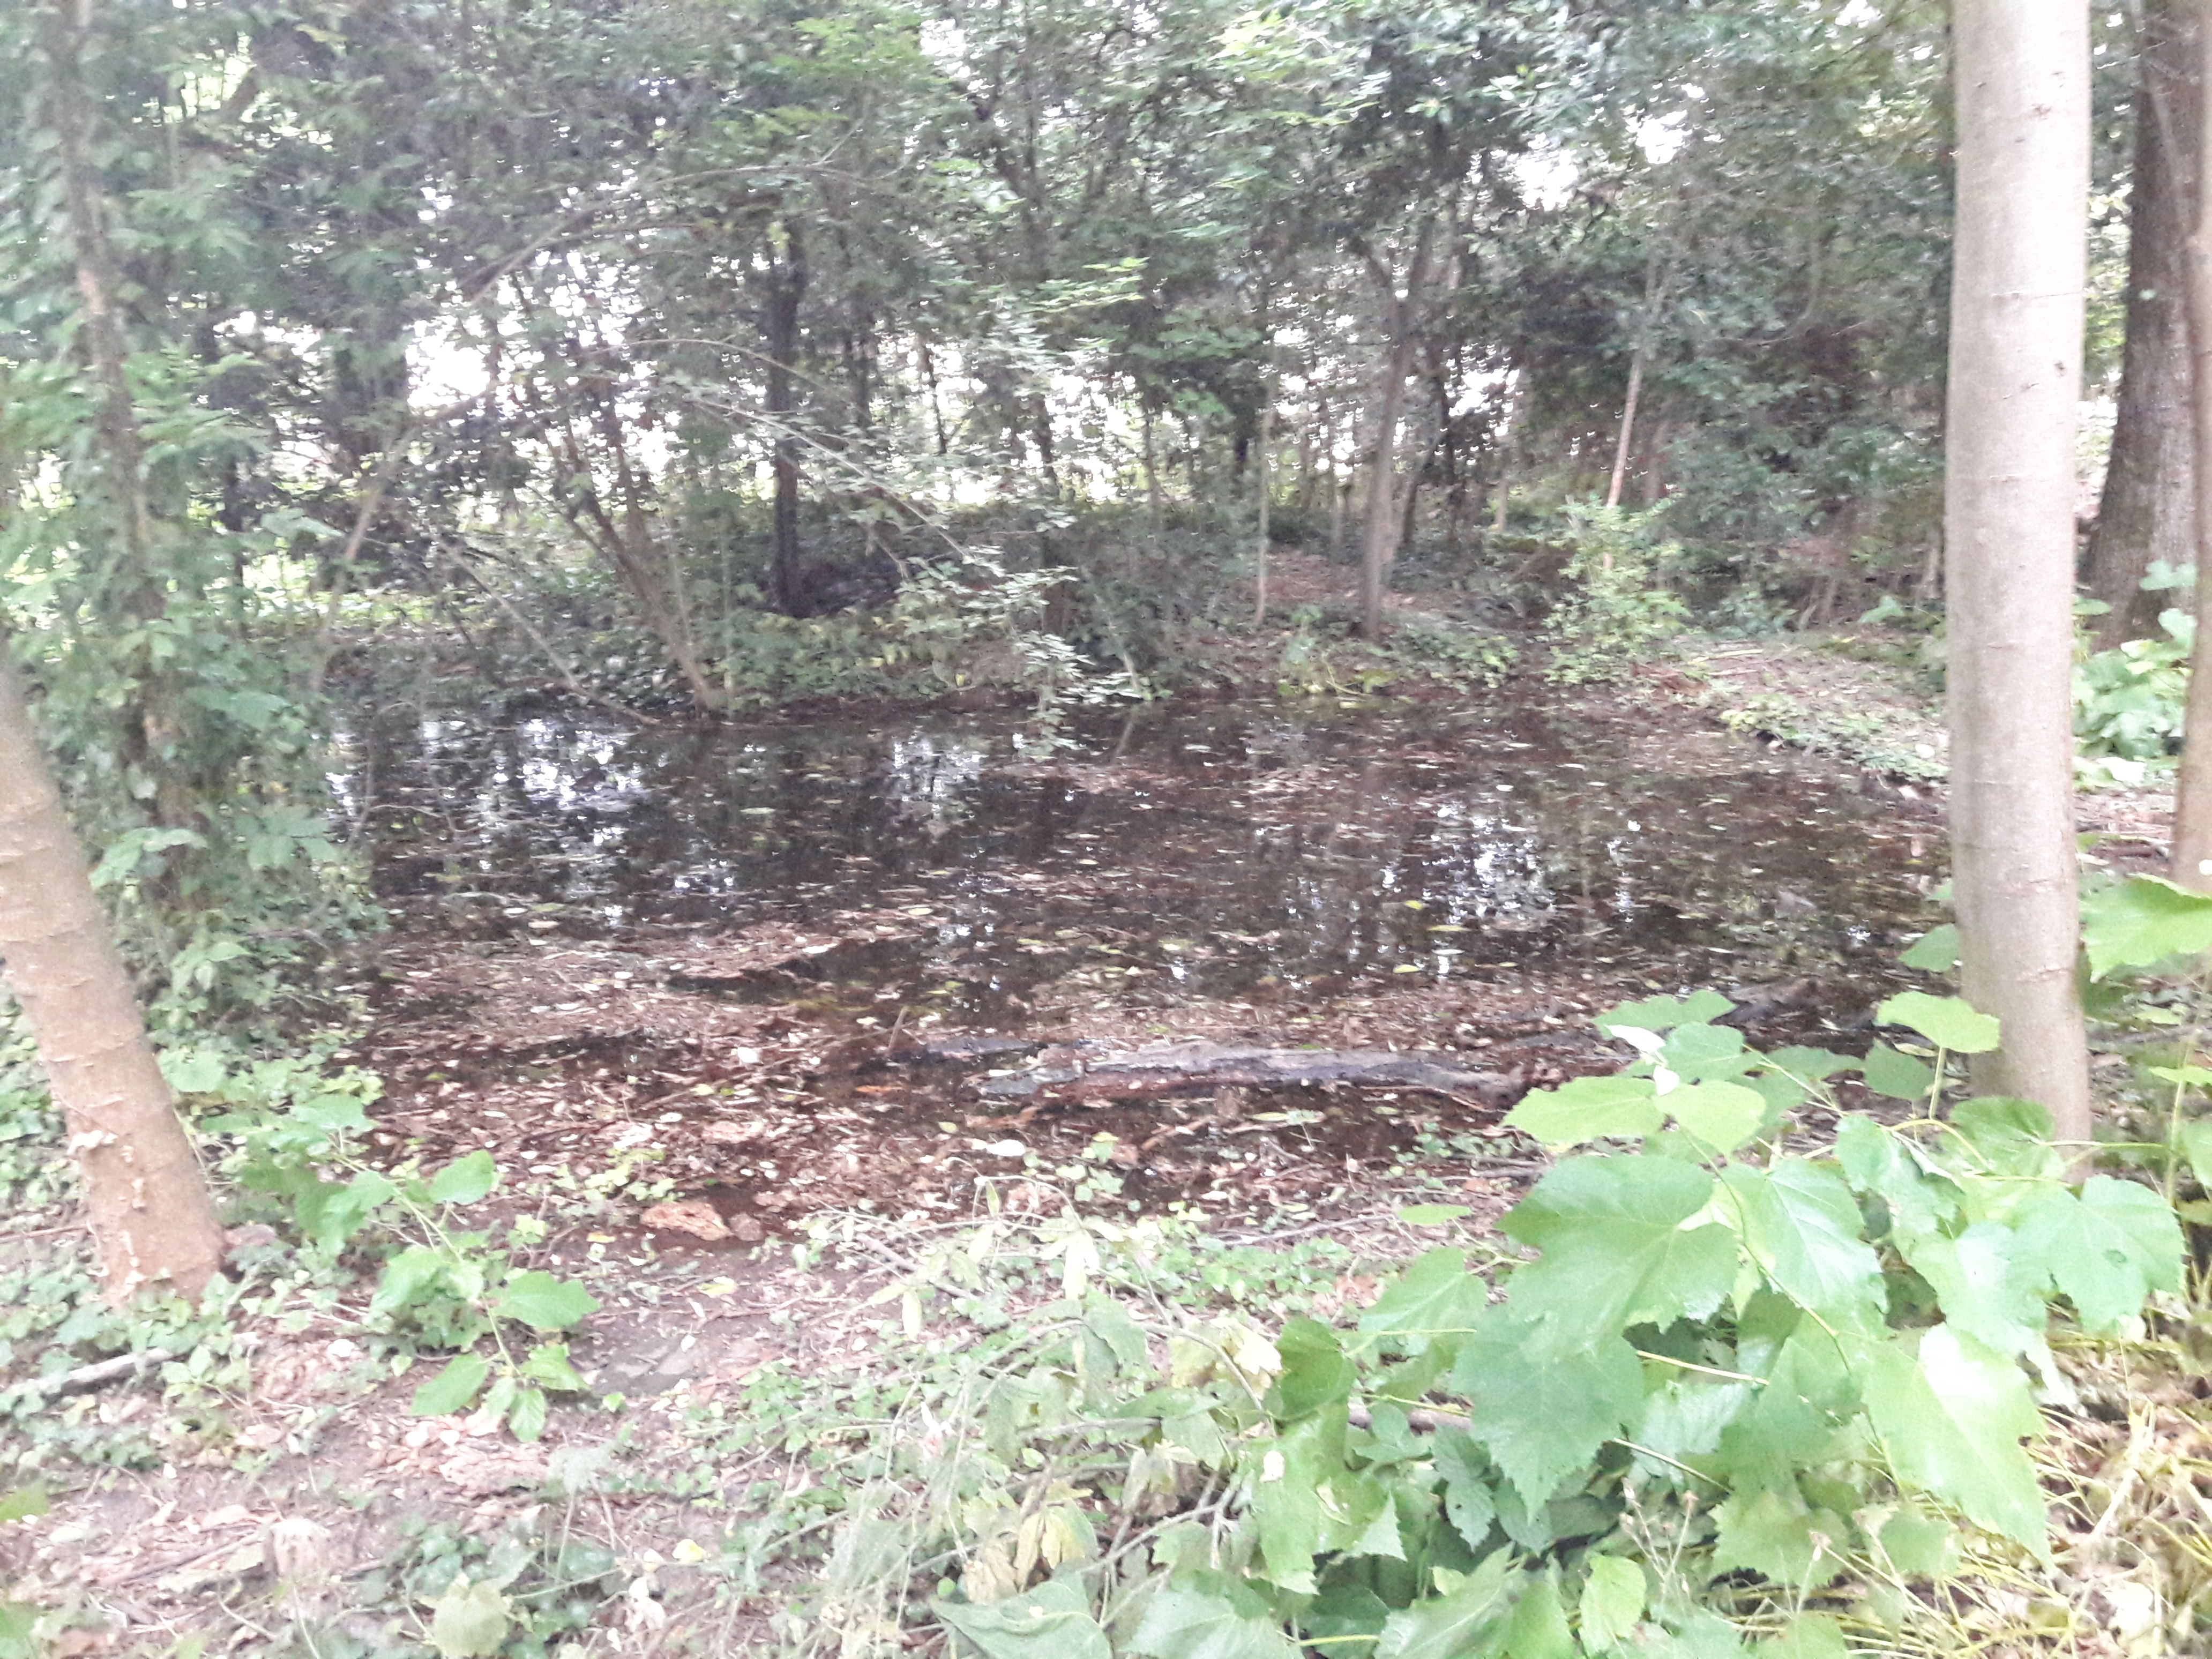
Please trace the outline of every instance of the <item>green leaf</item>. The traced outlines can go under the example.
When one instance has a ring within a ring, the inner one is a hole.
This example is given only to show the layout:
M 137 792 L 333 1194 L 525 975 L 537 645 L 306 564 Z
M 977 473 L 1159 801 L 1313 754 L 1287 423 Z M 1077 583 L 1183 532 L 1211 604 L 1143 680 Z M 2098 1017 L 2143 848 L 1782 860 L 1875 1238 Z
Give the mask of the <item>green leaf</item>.
M 1814 1613 L 1798 1613 L 1780 1634 L 1759 1644 L 1756 1650 L 1759 1659 L 1850 1659 L 1850 1650 L 1839 1622 L 1830 1615 Z
M 1548 1571 L 1531 1576 L 1516 1603 L 1504 1634 L 1504 1652 L 1506 1659 L 1576 1659 L 1578 1651 L 1568 1625 L 1555 1571 Z
M 1517 1128 L 1554 1151 L 1601 1139 L 1638 1139 L 1657 1131 L 1664 1118 L 1655 1100 L 1656 1086 L 1651 1079 L 1607 1076 L 1572 1079 L 1555 1090 L 1531 1091 L 1504 1120 L 1509 1127 Z
M 1533 1512 L 1549 1500 L 1565 1476 L 1582 1468 L 1639 1412 L 1645 1391 L 1642 1367 L 1632 1347 L 1620 1336 L 1607 1336 L 1583 1352 L 1542 1356 L 1535 1334 L 1508 1309 L 1493 1309 L 1459 1357 L 1452 1387 L 1474 1404 L 1472 1434 Z
M 2212 1120 L 2197 1119 L 2183 1122 L 2179 1127 L 2179 1150 L 2185 1154 L 2200 1186 L 2212 1192 Z
M 1488 1298 L 1485 1282 L 1467 1271 L 1463 1250 L 1446 1248 L 1427 1251 L 1407 1266 L 1359 1319 L 1360 1335 L 1390 1351 L 1420 1354 L 1434 1341 L 1443 1340 L 1455 1346 L 1471 1332 Z
M 1961 998 L 1933 996 L 1916 990 L 1893 996 L 1878 1006 L 1875 1016 L 1879 1024 L 1906 1025 L 1941 1048 L 1954 1053 L 1972 1054 L 1993 1051 L 1999 1046 L 2000 1023 L 1996 1018 L 1981 1013 Z
M 1427 1226 L 1446 1224 L 1471 1213 L 1469 1206 L 1435 1204 L 1414 1204 L 1400 1206 L 1395 1212 L 1396 1218 L 1410 1225 Z
M 212 1094 L 222 1088 L 228 1073 L 222 1055 L 209 1049 L 163 1050 L 158 1056 L 159 1066 L 173 1091 L 179 1095 Z
M 586 1385 L 572 1366 L 566 1343 L 542 1343 L 534 1347 L 520 1369 L 521 1376 L 558 1392 L 581 1391 Z
M 433 1606 L 430 1641 L 442 1659 L 484 1659 L 496 1652 L 507 1636 L 512 1623 L 507 1598 L 492 1583 L 472 1583 L 465 1574 L 458 1574 Z
M 1942 1324 L 1917 1336 L 1905 1335 L 1869 1346 L 1863 1370 L 1867 1409 L 1898 1478 L 1954 1504 L 1978 1524 L 2011 1537 L 2042 1557 L 2048 1558 L 2047 1517 L 2033 1467 L 2021 1443 L 2043 1426 L 2022 1375 L 2016 1365 Z
M 544 1271 L 532 1270 L 516 1274 L 501 1288 L 492 1309 L 495 1315 L 520 1322 L 542 1331 L 563 1329 L 574 1326 L 599 1309 L 599 1304 L 580 1284 L 557 1279 Z
M 1955 969 L 1959 958 L 1959 933 L 1954 924 L 1944 924 L 1929 931 L 1898 957 L 1903 965 L 1924 972 L 1946 973 Z
M 2049 1276 L 2033 1244 L 2008 1225 L 1980 1220 L 1954 1237 L 1931 1233 L 1907 1240 L 1903 1249 L 1908 1261 L 1928 1281 L 1948 1322 L 2002 1355 L 2014 1358 L 2036 1346 L 2045 1337 L 2049 1316 L 2044 1292 Z M 2072 1200 L 2062 1189 L 2056 1195 Z
M 1538 1260 L 1516 1269 L 1509 1283 L 1509 1301 L 1526 1324 L 1547 1328 L 1553 1348 L 1581 1348 L 1638 1322 L 1667 1325 L 1680 1317 L 1702 1318 L 1717 1310 L 1735 1284 L 1738 1259 L 1735 1240 L 1727 1227 L 1714 1222 L 1686 1230 L 1681 1224 L 1705 1207 L 1714 1191 L 1711 1176 L 1695 1165 L 1654 1155 L 1571 1158 L 1558 1165 L 1500 1224 L 1509 1236 L 1542 1252 Z
M 1960 1553 L 1956 1528 L 1948 1522 L 1929 1515 L 1913 1504 L 1906 1504 L 1881 1526 L 1878 1535 L 1881 1549 L 1899 1572 L 1906 1576 L 1940 1579 L 1948 1577 L 1958 1570 Z
M 546 1395 L 536 1387 L 518 1389 L 508 1413 L 508 1426 L 518 1441 L 533 1443 L 542 1437 L 547 1421 L 548 1406 Z
M 1434 1468 L 1444 1482 L 1443 1499 L 1446 1516 L 1470 1550 L 1480 1550 L 1496 1519 L 1496 1503 L 1486 1470 L 1477 1463 L 1480 1455 L 1468 1436 L 1458 1431 L 1439 1431 L 1433 1443 Z
M 42 1486 L 33 1485 L 9 1490 L 0 1495 L 0 1523 L 19 1521 L 48 1514 L 50 1508 L 49 1496 Z
M 1581 1638 L 1585 1649 L 1594 1655 L 1609 1651 L 1622 1644 L 1643 1615 L 1646 1600 L 1646 1582 L 1641 1565 L 1618 1556 L 1599 1555 L 1590 1559 L 1589 1577 L 1583 1587 L 1578 1607 Z
M 1732 1027 L 1692 1024 L 1679 1028 L 1668 1036 L 1658 1054 L 1659 1063 L 1687 1082 L 1733 1079 L 1761 1059 L 1747 1049 L 1742 1034 Z
M 1925 1097 L 1935 1081 L 1934 1070 L 1920 1060 L 1903 1054 L 1879 1040 L 1871 1045 L 1861 1067 L 1865 1085 L 1874 1093 L 1894 1099 L 1918 1100 Z
M 1722 1152 L 1734 1151 L 1752 1139 L 1765 1119 L 1767 1099 L 1750 1087 L 1723 1080 L 1686 1084 L 1659 1097 L 1659 1104 L 1685 1131 L 1712 1150 Z
M 1340 1410 L 1305 1417 L 1272 1442 L 1252 1446 L 1248 1455 L 1260 1473 L 1251 1492 L 1267 1578 L 1297 1595 L 1315 1593 L 1314 1554 L 1321 1548 L 1324 1521 L 1322 1495 L 1323 1485 L 1343 1469 L 1344 1413 Z
M 1770 1052 L 1763 1057 L 1765 1064 L 1808 1083 L 1816 1083 L 1843 1072 L 1859 1069 L 1859 1060 L 1822 1048 L 1794 1045 Z
M 2048 1110 L 2037 1103 L 2002 1097 L 1979 1097 L 1962 1103 L 1952 1109 L 1950 1121 L 1954 1130 L 1992 1174 L 2054 1181 L 2063 1176 L 2065 1159 L 2051 1143 L 2055 1127 Z
M 1774 1285 L 1798 1303 L 1833 1322 L 1874 1329 L 1881 1325 L 1886 1303 L 1879 1257 L 1859 1237 L 1863 1220 L 1843 1179 L 1832 1170 L 1795 1157 L 1778 1158 L 1766 1170 L 1731 1164 L 1722 1176 L 1740 1206 L 1746 1249 Z
M 1284 1366 L 1266 1397 L 1267 1408 L 1280 1421 L 1290 1422 L 1349 1399 L 1357 1376 L 1332 1330 L 1313 1319 L 1297 1316 L 1285 1323 L 1274 1343 Z
M 1934 1171 L 1907 1139 L 1872 1118 L 1852 1114 L 1838 1126 L 1835 1151 L 1844 1176 L 1856 1191 L 1878 1194 L 1888 1207 L 1894 1232 L 1901 1240 L 1932 1232 L 1960 1212 L 1960 1194 L 1955 1180 Z
M 1715 1512 L 1718 1528 L 1713 1563 L 1716 1570 L 1747 1569 L 1795 1590 L 1818 1589 L 1832 1582 L 1843 1570 L 1842 1549 L 1849 1537 L 1848 1524 L 1838 1517 L 1813 1510 L 1795 1488 L 1768 1488 L 1733 1493 Z
M 988 1659 L 1112 1659 L 1107 1636 L 1091 1616 L 1085 1594 L 1074 1583 L 1054 1579 L 1024 1595 L 991 1604 L 956 1603 L 942 1600 L 933 1601 L 932 1609 L 943 1623 L 974 1644 Z
M 2197 955 L 2212 947 L 2212 896 L 2192 892 L 2160 877 L 2134 876 L 2115 887 L 2084 893 L 2081 899 L 2083 936 L 2093 978 L 2100 979 L 2117 968 L 2149 967 L 2174 955 Z
M 1170 1589 L 1155 1592 L 1130 1646 L 1132 1652 L 1154 1659 L 1298 1659 L 1300 1650 L 1273 1619 L 1244 1614 L 1224 1597 Z
M 436 1376 L 417 1387 L 410 1401 L 410 1413 L 416 1416 L 438 1416 L 453 1414 L 469 1407 L 490 1372 L 489 1361 L 481 1355 L 464 1353 L 454 1358 Z
M 427 1188 L 431 1200 L 438 1203 L 464 1205 L 474 1203 L 487 1196 L 497 1183 L 498 1171 L 490 1152 L 479 1149 L 449 1164 L 431 1179 Z
M 451 1259 L 443 1252 L 423 1246 L 410 1246 L 386 1261 L 380 1277 L 379 1288 L 371 1300 L 372 1313 L 387 1313 L 411 1305 L 434 1290 L 445 1278 Z
M 1598 1030 L 1610 1037 L 1617 1026 L 1626 1026 L 1661 1034 L 1685 1023 L 1709 1022 L 1732 1011 L 1735 1006 L 1727 997 L 1710 989 L 1701 989 L 1685 1000 L 1662 995 L 1624 1004 L 1595 1017 L 1593 1022 Z
M 1486 1650 L 1486 1637 L 1504 1616 L 1503 1600 L 1510 1551 L 1501 1548 L 1485 1559 L 1475 1570 L 1442 1596 L 1425 1601 L 1391 1615 L 1372 1651 L 1376 1659 L 1467 1659 Z
M 2094 1334 L 2108 1334 L 2125 1318 L 2140 1312 L 2151 1290 L 2179 1291 L 2182 1236 L 2174 1212 L 2157 1193 L 2136 1182 L 2097 1175 L 2086 1182 L 2079 1198 L 2060 1188 L 2032 1193 L 2021 1207 L 2017 1224 L 2027 1249 L 2049 1279 L 2071 1300 L 2085 1329 Z

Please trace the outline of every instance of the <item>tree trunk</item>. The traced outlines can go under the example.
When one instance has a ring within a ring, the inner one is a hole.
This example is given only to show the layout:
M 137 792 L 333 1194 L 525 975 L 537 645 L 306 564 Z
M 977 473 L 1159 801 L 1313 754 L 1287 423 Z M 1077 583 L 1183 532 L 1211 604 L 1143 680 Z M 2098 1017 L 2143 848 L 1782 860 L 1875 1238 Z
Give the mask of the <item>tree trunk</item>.
M 196 1298 L 221 1267 L 225 1242 L 195 1153 L 149 1044 L 128 977 L 93 891 L 87 866 L 35 738 L 20 684 L 0 640 L 0 949 L 9 987 L 23 1009 L 81 1172 L 106 1296 L 120 1304 L 157 1280 Z
M 2212 621 L 2212 489 L 2199 486 L 2194 492 L 2194 558 L 2200 575 L 2197 586 L 2197 636 L 2192 649 L 2185 726 L 2185 746 L 2178 773 L 2171 866 L 2173 880 L 2200 890 L 2212 890 L 2212 630 L 2206 625 Z M 2212 484 L 2212 191 L 2204 190 L 2200 172 L 2194 224 L 2186 246 L 2186 312 L 2193 410 L 2193 479 Z M 2197 100 L 2197 129 L 2191 135 L 2200 155 L 2212 154 L 2212 97 Z M 2212 29 L 2200 29 L 2201 69 L 2212 72 Z M 2179 144 L 2178 128 L 2167 133 Z
M 2092 1129 L 2084 1021 L 2075 975 L 2079 939 L 2070 727 L 2075 423 L 2082 349 L 2089 127 L 2087 0 L 1959 0 L 1954 10 L 1957 93 L 1956 212 L 1947 416 L 1946 548 L 1948 605 L 1954 885 L 1966 997 L 2002 1023 L 2002 1048 L 1975 1061 L 1978 1089 L 2040 1101 L 2065 1140 L 2087 1145 Z
M 1405 296 L 1395 295 L 1387 270 L 1377 262 L 1376 273 L 1383 285 L 1389 348 L 1376 402 L 1376 425 L 1365 519 L 1362 578 L 1362 637 L 1373 643 L 1382 637 L 1382 602 L 1388 571 L 1397 549 L 1399 502 L 1395 486 L 1396 436 L 1407 379 L 1412 369 L 1432 228 L 1424 223 L 1408 269 Z
M 2096 625 L 2101 648 L 2157 634 L 2160 596 L 2143 592 L 2140 583 L 2155 559 L 2179 567 L 2191 560 L 2195 544 L 2187 268 L 2201 107 L 2199 0 L 2148 0 L 2144 9 L 2130 223 L 2130 238 L 2123 368 L 2109 464 L 2088 550 L 2087 585 L 2093 596 L 2112 607 Z
M 1265 396 L 1258 421 L 1256 569 L 1255 625 L 1265 625 L 1268 604 L 1269 519 L 1271 483 L 1268 447 L 1272 433 L 1273 395 Z
M 1649 267 L 1643 312 L 1632 357 L 1628 383 L 1605 505 L 1609 508 L 1618 507 L 1623 490 L 1650 343 L 1661 280 L 1656 257 Z
M 799 342 L 800 303 L 809 276 L 800 233 L 787 226 L 769 283 L 765 320 L 768 352 L 767 411 L 776 431 L 771 456 L 774 489 L 772 575 L 778 606 L 787 614 L 796 614 L 802 603 L 800 562 L 799 445 L 791 424 L 796 412 L 793 379 Z

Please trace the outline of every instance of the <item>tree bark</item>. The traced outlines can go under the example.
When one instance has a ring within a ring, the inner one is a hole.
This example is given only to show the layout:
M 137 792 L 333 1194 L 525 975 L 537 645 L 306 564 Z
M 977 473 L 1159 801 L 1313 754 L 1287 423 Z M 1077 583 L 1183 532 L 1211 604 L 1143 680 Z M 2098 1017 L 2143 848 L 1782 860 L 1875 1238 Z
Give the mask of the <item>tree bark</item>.
M 3 640 L 0 640 L 0 951 L 9 988 L 23 1009 L 81 1173 L 106 1296 L 118 1304 L 158 1280 L 196 1298 L 219 1270 L 226 1243 L 197 1158 L 147 1039 L 128 976 L 92 889 L 88 867 L 32 729 L 29 713 Z
M 1376 431 L 1365 518 L 1362 577 L 1362 637 L 1373 643 L 1382 637 L 1382 602 L 1388 571 L 1397 550 L 1399 503 L 1395 486 L 1396 440 L 1407 379 L 1412 370 L 1432 228 L 1424 223 L 1409 265 L 1404 296 L 1396 296 L 1387 270 L 1376 262 L 1376 273 L 1382 287 L 1389 343 L 1383 375 L 1376 399 Z
M 2191 558 L 2195 544 L 2187 252 L 2194 202 L 2202 106 L 2200 0 L 2148 0 L 2144 9 L 2130 205 L 2128 286 L 2123 365 L 2112 447 L 2097 520 L 2089 539 L 2087 580 L 2091 594 L 2111 607 L 2096 625 L 2100 648 L 2157 635 L 2161 599 L 2140 586 L 2154 560 L 2179 567 Z
M 1268 449 L 1272 434 L 1273 396 L 1265 392 L 1258 422 L 1256 570 L 1255 626 L 1266 623 L 1268 604 L 1268 565 L 1271 482 Z
M 1959 0 L 1954 12 L 1957 114 L 1957 198 L 1948 397 L 1945 543 L 1948 599 L 1954 885 L 1966 997 L 2002 1023 L 2002 1048 L 1975 1061 L 1978 1089 L 2037 1100 L 2051 1110 L 2062 1139 L 2087 1146 L 2092 1125 L 2084 1023 L 2075 972 L 2079 939 L 2070 732 L 2075 421 L 2082 349 L 2089 128 L 2087 0 Z
M 2194 222 L 2186 246 L 2186 313 L 2193 419 L 2189 428 L 2193 435 L 2194 557 L 2200 576 L 2197 585 L 2197 635 L 2192 649 L 2185 724 L 2185 744 L 2177 778 L 2171 872 L 2176 882 L 2202 890 L 2212 890 L 2212 640 L 2206 627 L 2212 617 L 2212 190 L 2206 190 L 2199 171 Z M 2212 155 L 2206 134 L 2212 131 L 2212 98 L 2197 99 L 2197 129 L 2190 135 L 2200 155 Z M 2212 29 L 2199 29 L 2200 70 L 2212 70 Z M 2180 139 L 2171 130 L 2166 136 L 2179 146 Z
M 772 574 L 778 606 L 787 614 L 796 614 L 802 602 L 798 439 L 790 424 L 796 413 L 793 377 L 798 348 L 801 299 L 808 282 L 808 268 L 799 231 L 788 225 L 769 281 L 765 318 L 768 365 L 765 404 L 776 430 L 772 453 L 774 495 Z

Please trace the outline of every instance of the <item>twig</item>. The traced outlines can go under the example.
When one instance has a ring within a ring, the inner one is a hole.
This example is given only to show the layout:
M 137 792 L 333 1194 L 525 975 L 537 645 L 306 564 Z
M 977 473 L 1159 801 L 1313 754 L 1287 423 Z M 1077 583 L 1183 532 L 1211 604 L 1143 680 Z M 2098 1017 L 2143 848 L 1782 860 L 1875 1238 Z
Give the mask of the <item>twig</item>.
M 8 1392 L 9 1395 L 59 1395 L 85 1390 L 176 1358 L 172 1350 L 153 1348 L 90 1364 L 58 1376 L 32 1378 L 14 1386 Z

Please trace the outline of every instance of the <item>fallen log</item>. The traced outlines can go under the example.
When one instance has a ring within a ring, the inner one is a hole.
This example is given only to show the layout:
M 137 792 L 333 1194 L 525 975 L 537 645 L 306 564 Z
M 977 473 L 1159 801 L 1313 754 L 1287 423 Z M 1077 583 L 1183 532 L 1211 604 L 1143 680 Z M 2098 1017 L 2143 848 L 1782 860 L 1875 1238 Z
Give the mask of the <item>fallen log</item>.
M 1060 1091 L 1095 1097 L 1144 1097 L 1227 1087 L 1346 1086 L 1403 1089 L 1441 1095 L 1487 1106 L 1507 1106 L 1520 1097 L 1528 1085 L 1526 1071 L 1489 1072 L 1467 1069 L 1455 1054 L 1368 1049 L 1329 1050 L 1225 1046 L 1203 1042 L 1116 1051 L 1086 1043 L 1063 1045 L 1042 1052 L 1034 1068 L 982 1080 L 977 1090 L 988 1098 L 1024 1098 Z

